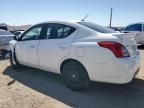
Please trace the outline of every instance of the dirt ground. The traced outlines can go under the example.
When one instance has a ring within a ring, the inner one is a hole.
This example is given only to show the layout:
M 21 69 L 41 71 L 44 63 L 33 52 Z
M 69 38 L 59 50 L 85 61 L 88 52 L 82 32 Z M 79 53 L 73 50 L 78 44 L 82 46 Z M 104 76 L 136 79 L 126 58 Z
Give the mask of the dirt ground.
M 72 91 L 66 87 L 60 76 L 51 73 L 36 69 L 26 67 L 18 70 L 14 70 L 11 68 L 8 60 L 0 60 L 0 108 L 66 108 L 70 107 L 79 108 L 144 108 L 144 48 L 140 48 L 141 58 L 141 68 L 138 74 L 131 83 L 123 85 L 107 84 L 92 82 L 91 82 L 90 86 L 87 90 L 80 92 L 76 92 Z

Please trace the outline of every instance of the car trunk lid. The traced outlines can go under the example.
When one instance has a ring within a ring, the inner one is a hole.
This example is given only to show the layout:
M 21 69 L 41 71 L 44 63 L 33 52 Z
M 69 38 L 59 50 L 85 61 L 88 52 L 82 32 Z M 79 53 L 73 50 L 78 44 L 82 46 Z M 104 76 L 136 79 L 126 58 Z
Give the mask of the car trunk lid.
M 137 54 L 138 50 L 137 52 L 137 46 L 135 38 L 136 35 L 132 33 L 115 33 L 111 34 L 121 39 L 121 43 L 126 47 L 131 57 L 133 57 Z

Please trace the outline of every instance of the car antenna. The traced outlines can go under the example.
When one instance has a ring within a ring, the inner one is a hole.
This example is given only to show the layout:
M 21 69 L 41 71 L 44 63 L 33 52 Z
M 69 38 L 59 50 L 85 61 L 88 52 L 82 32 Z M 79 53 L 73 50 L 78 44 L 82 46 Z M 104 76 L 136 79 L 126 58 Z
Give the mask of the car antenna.
M 85 20 L 89 15 L 88 14 L 84 17 L 85 18 L 80 21 L 85 21 Z

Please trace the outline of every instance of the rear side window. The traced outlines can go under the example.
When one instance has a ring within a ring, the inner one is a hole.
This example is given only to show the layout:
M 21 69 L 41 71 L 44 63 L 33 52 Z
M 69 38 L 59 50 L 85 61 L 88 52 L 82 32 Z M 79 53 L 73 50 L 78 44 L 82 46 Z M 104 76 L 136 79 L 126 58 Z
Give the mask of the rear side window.
M 134 25 L 130 25 L 125 28 L 125 31 L 142 31 L 142 25 L 140 24 L 132 24 Z
M 97 24 L 89 22 L 76 22 L 79 24 L 87 27 L 101 33 L 115 33 L 117 32 L 111 29 Z
M 76 29 L 70 26 L 65 25 L 61 24 L 57 24 L 53 23 L 54 24 L 49 24 L 47 25 L 46 36 L 47 39 L 56 39 L 65 38 L 72 34 Z

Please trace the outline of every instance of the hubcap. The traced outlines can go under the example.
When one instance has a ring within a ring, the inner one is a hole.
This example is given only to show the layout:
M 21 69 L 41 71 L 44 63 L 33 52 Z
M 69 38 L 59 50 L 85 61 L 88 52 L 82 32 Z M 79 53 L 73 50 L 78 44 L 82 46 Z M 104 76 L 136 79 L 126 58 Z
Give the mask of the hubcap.
M 76 72 L 78 71 L 72 70 L 74 71 L 70 71 L 70 76 L 69 76 L 71 81 L 74 82 L 79 82 L 80 78 L 78 73 Z

